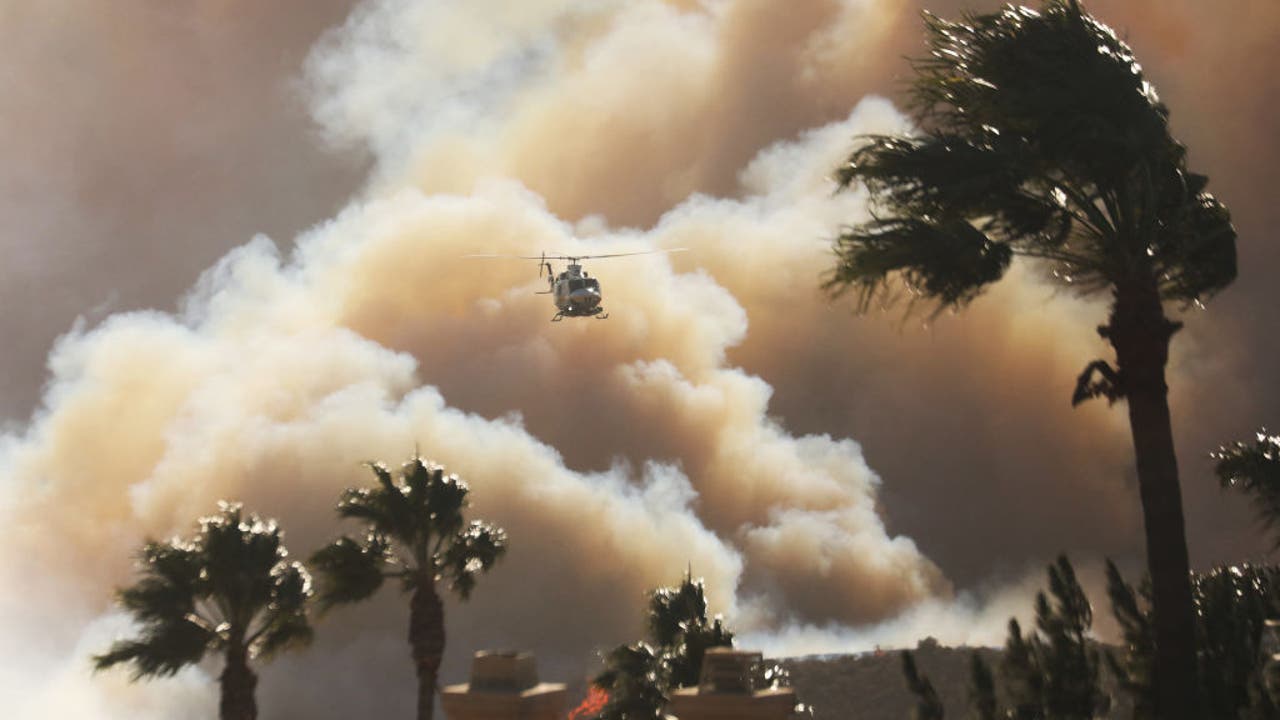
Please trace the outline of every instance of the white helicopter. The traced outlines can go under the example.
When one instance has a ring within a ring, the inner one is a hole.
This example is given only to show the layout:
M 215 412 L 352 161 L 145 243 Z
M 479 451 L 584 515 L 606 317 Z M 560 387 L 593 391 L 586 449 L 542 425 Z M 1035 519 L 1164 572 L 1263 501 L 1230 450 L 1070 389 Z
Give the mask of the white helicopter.
M 549 290 L 538 294 L 552 294 L 557 310 L 551 321 L 557 322 L 566 317 L 594 317 L 605 320 L 608 316 L 601 304 L 601 287 L 598 279 L 591 277 L 579 261 L 651 254 L 681 252 L 687 248 L 667 249 L 635 252 L 576 256 L 558 254 L 548 255 L 544 253 L 538 256 L 492 255 L 467 255 L 474 258 L 513 258 L 539 260 L 539 278 L 545 273 L 549 284 Z M 565 260 L 569 263 L 564 271 L 556 273 L 552 267 L 550 260 Z

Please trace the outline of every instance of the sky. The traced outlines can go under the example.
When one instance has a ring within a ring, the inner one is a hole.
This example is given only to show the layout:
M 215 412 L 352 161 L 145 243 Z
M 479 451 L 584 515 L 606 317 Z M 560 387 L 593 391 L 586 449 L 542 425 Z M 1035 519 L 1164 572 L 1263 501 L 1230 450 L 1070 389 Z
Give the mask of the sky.
M 416 447 L 472 484 L 475 512 L 508 528 L 513 550 L 466 605 L 451 604 L 446 681 L 461 680 L 472 649 L 512 645 L 536 650 L 545 677 L 581 677 L 600 648 L 636 638 L 646 589 L 675 582 L 687 566 L 706 579 L 713 604 L 753 644 L 779 654 L 866 649 L 934 634 L 947 642 L 998 643 L 1009 614 L 1026 612 L 1046 561 L 1067 551 L 1096 589 L 1104 556 L 1136 574 L 1143 562 L 1136 484 L 1123 408 L 1068 405 L 1076 373 L 1107 350 L 1092 329 L 1105 319 L 1105 300 L 1069 296 L 1023 266 L 964 311 L 927 321 L 892 310 L 861 316 L 817 290 L 839 227 L 868 217 L 864 194 L 835 192 L 830 175 L 860 133 L 909 131 L 901 103 L 908 57 L 921 50 L 921 7 L 945 16 L 993 4 L 893 0 L 414 2 L 140 2 L 119 8 L 59 0 L 42 4 L 0 1 L 0 248 L 0 419 L 0 519 L 12 532 L 0 560 L 0 627 L 20 640 L 0 652 L 0 690 L 24 689 L 20 716 L 165 717 L 213 708 L 215 668 L 130 687 L 125 672 L 89 675 L 86 660 L 130 627 L 110 604 L 142 539 L 186 534 L 224 498 L 279 518 L 296 557 L 345 530 L 330 510 L 341 488 L 370 480 L 361 460 L 403 461 Z M 1273 197 L 1280 81 L 1270 70 L 1280 6 L 1264 1 L 1095 2 L 1087 6 L 1129 40 L 1171 113 L 1171 126 L 1236 221 L 1241 277 L 1202 310 L 1185 310 L 1168 371 L 1193 566 L 1261 557 L 1268 546 L 1241 500 L 1218 491 L 1207 452 L 1280 416 L 1274 283 L 1280 256 L 1268 233 L 1280 219 Z M 411 694 L 368 690 L 408 683 L 401 599 L 392 594 L 325 619 L 313 650 L 272 663 L 259 690 L 266 715 L 327 718 L 411 707 Z M 532 263 L 463 258 L 470 253 L 617 252 L 685 247 L 688 252 L 594 262 L 611 319 L 556 323 Z

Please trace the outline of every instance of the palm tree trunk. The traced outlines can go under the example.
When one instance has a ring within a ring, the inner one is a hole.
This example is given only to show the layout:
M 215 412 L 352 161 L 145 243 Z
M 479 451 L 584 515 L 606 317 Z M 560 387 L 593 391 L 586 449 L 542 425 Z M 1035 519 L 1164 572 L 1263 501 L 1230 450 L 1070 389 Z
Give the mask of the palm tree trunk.
M 1196 657 L 1195 623 L 1182 502 L 1167 397 L 1165 373 L 1170 338 L 1178 327 L 1165 317 L 1153 278 L 1117 288 L 1110 324 L 1104 333 L 1116 350 L 1119 373 L 1127 401 L 1144 518 L 1148 566 L 1152 582 L 1156 653 L 1154 674 L 1156 716 L 1164 720 L 1195 720 L 1199 718 L 1199 687 Z
M 429 578 L 423 578 L 412 595 L 410 610 L 409 642 L 418 680 L 418 693 L 417 720 L 431 720 L 433 716 L 434 699 L 445 643 L 445 633 L 442 602 Z
M 242 642 L 231 641 L 225 655 L 225 666 L 220 678 L 220 691 L 219 714 L 220 720 L 257 720 L 257 711 L 255 696 L 257 680 L 256 675 L 249 666 L 247 660 L 247 649 Z

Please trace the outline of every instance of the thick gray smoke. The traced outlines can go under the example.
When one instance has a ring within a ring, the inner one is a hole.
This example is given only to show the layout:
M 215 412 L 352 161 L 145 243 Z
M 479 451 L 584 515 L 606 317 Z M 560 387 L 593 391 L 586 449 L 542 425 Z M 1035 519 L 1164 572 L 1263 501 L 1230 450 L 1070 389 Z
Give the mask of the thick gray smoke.
M 331 145 L 367 151 L 375 166 L 358 198 L 283 250 L 263 236 L 235 249 L 204 274 L 176 313 L 124 312 L 75 328 L 53 348 L 43 400 L 29 423 L 0 438 L 0 520 L 10 531 L 0 555 L 0 634 L 0 696 L 19 698 L 17 717 L 164 718 L 214 712 L 213 678 L 206 669 L 131 687 L 124 672 L 89 675 L 87 658 L 129 627 L 110 605 L 110 589 L 130 580 L 130 556 L 144 538 L 184 534 L 223 497 L 281 519 L 294 553 L 303 556 L 341 530 L 331 510 L 340 488 L 369 481 L 361 460 L 401 461 L 417 447 L 472 484 L 475 513 L 507 527 L 513 549 L 466 605 L 450 605 L 446 681 L 460 680 L 472 649 L 509 645 L 537 651 L 545 676 L 580 679 L 595 649 L 638 637 L 645 590 L 676 581 L 688 566 L 706 579 L 713 604 L 752 642 L 776 653 L 867 649 L 933 634 L 948 642 L 996 642 L 1009 615 L 1028 609 L 1026 572 L 1061 549 L 1134 556 L 1140 534 L 1123 415 L 1100 406 L 1071 411 L 1066 402 L 1075 371 L 1105 350 L 1091 329 L 1104 315 L 1099 304 L 1057 294 L 1025 267 L 959 317 L 922 327 L 895 314 L 857 320 L 816 291 L 839 225 L 867 216 L 861 193 L 833 194 L 829 170 L 861 132 L 901 132 L 909 126 L 888 100 L 863 96 L 915 20 L 904 2 L 853 0 L 817 2 L 425 2 L 368 1 L 316 45 L 305 67 L 315 117 Z M 265 717 L 329 718 L 409 712 L 404 604 L 390 592 L 374 603 L 330 615 L 313 649 L 267 667 L 260 691 Z M 547 323 L 553 311 L 531 262 L 465 258 L 467 254 L 597 253 L 688 247 L 689 251 L 587 263 L 602 283 L 610 320 Z M 1179 377 L 1206 375 L 1207 342 L 1192 323 L 1174 364 L 1175 413 L 1197 399 L 1180 390 Z

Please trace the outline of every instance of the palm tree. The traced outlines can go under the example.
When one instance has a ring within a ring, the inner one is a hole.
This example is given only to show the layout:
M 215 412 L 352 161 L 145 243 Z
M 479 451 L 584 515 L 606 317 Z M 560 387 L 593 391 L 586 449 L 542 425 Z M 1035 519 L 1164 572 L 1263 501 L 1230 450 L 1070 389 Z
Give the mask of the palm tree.
M 1269 530 L 1280 531 L 1280 436 L 1270 435 L 1264 427 L 1256 434 L 1254 443 L 1236 442 L 1228 446 L 1224 445 L 1210 455 L 1217 460 L 1216 473 L 1224 488 L 1236 488 L 1251 496 L 1260 523 Z M 1280 532 L 1278 532 L 1273 549 L 1280 548 Z
M 866 186 L 877 204 L 871 221 L 845 230 L 836 242 L 837 263 L 826 284 L 833 295 L 852 290 L 860 311 L 898 297 L 902 284 L 913 299 L 935 303 L 938 309 L 964 306 L 1005 273 L 1015 255 L 1038 260 L 1062 283 L 1084 294 L 1110 293 L 1109 321 L 1097 329 L 1115 350 L 1116 368 L 1101 359 L 1089 364 L 1078 380 L 1073 404 L 1095 396 L 1127 400 L 1145 522 L 1148 565 L 1154 588 L 1160 717 L 1172 719 L 1196 717 L 1195 638 L 1183 513 L 1164 374 L 1170 339 L 1181 325 L 1166 317 L 1164 303 L 1194 304 L 1229 284 L 1236 277 L 1235 235 L 1226 208 L 1205 191 L 1207 177 L 1187 171 L 1185 148 L 1169 136 L 1168 115 L 1125 43 L 1071 0 L 1046 0 L 1042 11 L 1010 6 L 992 14 L 970 14 L 955 22 L 924 15 L 930 54 L 915 62 L 911 95 L 919 132 L 909 137 L 874 136 L 853 152 L 837 174 L 841 186 Z
M 593 685 L 607 692 L 607 699 L 597 716 L 597 720 L 662 720 L 665 716 L 664 709 L 669 699 L 667 691 L 671 688 L 669 663 L 665 662 L 661 651 L 642 641 L 631 645 L 621 645 L 615 648 L 604 658 L 606 669 L 594 678 Z
M 209 652 L 222 652 L 224 665 L 220 680 L 219 717 L 223 720 L 253 720 L 257 715 L 255 692 L 257 678 L 248 661 L 254 658 L 268 658 L 280 651 L 308 644 L 313 636 L 305 610 L 311 594 L 310 579 L 302 564 L 289 561 L 277 523 L 251 515 L 243 517 L 240 504 L 221 503 L 219 514 L 201 519 L 199 532 L 192 541 L 147 542 L 140 555 L 141 580 L 117 593 L 119 601 L 141 626 L 140 638 L 115 642 L 106 653 L 94 657 L 95 667 L 100 670 L 122 663 L 132 663 L 135 678 L 172 675 L 185 666 L 197 663 Z
M 725 625 L 719 615 L 708 619 L 704 585 L 701 579 L 694 580 L 689 570 L 679 586 L 656 589 L 651 593 L 647 621 L 649 639 L 660 652 L 666 666 L 670 686 L 674 688 L 695 686 L 699 683 L 703 658 L 707 650 L 714 647 L 732 647 L 734 635 Z
M 676 688 L 696 686 L 699 682 L 703 659 L 707 650 L 714 647 L 732 647 L 734 635 L 718 615 L 708 618 L 703 579 L 693 579 L 690 568 L 678 586 L 657 588 L 650 593 L 646 619 L 647 641 L 617 647 L 604 657 L 605 669 L 593 679 L 593 686 L 607 692 L 608 699 L 599 717 L 603 720 L 661 717 L 668 698 L 668 691 Z M 773 662 L 754 669 L 759 687 L 774 686 L 788 681 L 785 669 Z
M 370 598 L 387 578 L 400 580 L 402 591 L 410 594 L 409 643 L 418 681 L 417 718 L 430 720 L 446 638 L 442 603 L 437 584 L 443 582 L 465 601 L 474 587 L 477 575 L 489 570 L 506 549 L 507 541 L 504 530 L 480 521 L 465 522 L 464 515 L 469 487 L 454 475 L 445 476 L 442 468 L 415 457 L 403 465 L 398 483 L 383 464 L 368 464 L 378 480 L 375 487 L 344 490 L 336 509 L 340 516 L 361 521 L 366 525 L 362 540 L 344 536 L 315 553 L 311 561 L 319 576 L 318 600 L 322 610 Z

